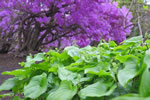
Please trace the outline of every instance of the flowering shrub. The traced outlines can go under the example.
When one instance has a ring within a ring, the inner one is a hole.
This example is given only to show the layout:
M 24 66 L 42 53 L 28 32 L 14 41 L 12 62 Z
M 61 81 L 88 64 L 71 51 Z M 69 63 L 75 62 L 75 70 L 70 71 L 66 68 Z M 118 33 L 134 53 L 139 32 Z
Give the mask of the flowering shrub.
M 76 44 L 83 47 L 89 44 L 93 41 L 99 41 L 100 39 L 104 39 L 107 41 L 110 39 L 120 42 L 126 39 L 126 34 L 130 34 L 131 28 L 131 24 L 130 20 L 132 19 L 132 14 L 128 10 L 128 9 L 124 7 L 120 8 L 117 7 L 117 3 L 110 0 L 0 0 L 0 26 L 2 29 L 1 36 L 10 36 L 16 38 L 17 36 L 18 45 L 17 47 L 21 50 L 38 50 L 41 45 L 45 45 L 57 47 L 59 46 L 64 47 L 68 45 Z

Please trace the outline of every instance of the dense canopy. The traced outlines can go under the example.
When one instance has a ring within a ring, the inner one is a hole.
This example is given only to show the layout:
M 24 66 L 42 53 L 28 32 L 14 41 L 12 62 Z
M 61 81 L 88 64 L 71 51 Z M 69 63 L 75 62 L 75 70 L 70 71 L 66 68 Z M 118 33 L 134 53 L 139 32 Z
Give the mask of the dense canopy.
M 82 47 L 87 45 L 94 41 L 98 41 L 101 39 L 109 40 L 110 39 L 115 41 L 120 42 L 126 39 L 126 35 L 130 33 L 132 27 L 132 23 L 129 21 L 132 19 L 132 15 L 126 7 L 121 8 L 117 7 L 117 3 L 110 0 L 0 0 L 0 20 L 1 18 L 0 24 L 1 30 L 2 28 L 1 36 L 9 38 L 6 40 L 17 38 L 17 46 L 21 50 L 29 50 L 27 49 L 37 50 L 42 45 L 53 46 L 57 47 L 61 45 L 63 47 L 68 45 L 77 44 Z

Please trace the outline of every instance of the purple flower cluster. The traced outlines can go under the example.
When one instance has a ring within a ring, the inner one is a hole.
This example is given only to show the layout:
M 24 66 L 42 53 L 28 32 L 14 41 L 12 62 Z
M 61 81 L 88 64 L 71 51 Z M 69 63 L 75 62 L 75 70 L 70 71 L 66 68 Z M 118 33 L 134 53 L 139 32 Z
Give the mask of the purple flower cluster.
M 132 27 L 132 23 L 130 22 L 132 18 L 132 15 L 126 7 L 119 8 L 117 7 L 117 3 L 110 0 L 0 0 L 0 26 L 2 29 L 2 34 L 6 33 L 11 30 L 12 30 L 12 26 L 15 32 L 17 33 L 18 28 L 19 29 L 22 22 L 27 20 L 32 22 L 30 26 L 34 27 L 35 22 L 38 22 L 40 24 L 40 28 L 45 30 L 40 31 L 39 39 L 43 36 L 45 32 L 49 33 L 43 38 L 42 43 L 46 45 L 58 45 L 58 42 L 64 47 L 68 45 L 77 44 L 82 47 L 87 45 L 91 43 L 93 41 L 100 41 L 100 39 L 105 39 L 106 41 L 110 40 L 114 40 L 118 42 L 121 42 L 126 39 L 126 35 L 131 33 L 130 32 Z M 25 29 L 27 26 L 25 22 L 24 27 Z M 57 38 L 53 38 L 53 36 L 57 36 Z M 46 44 L 47 40 L 52 42 L 49 42 Z M 49 32 L 46 30 L 50 30 Z

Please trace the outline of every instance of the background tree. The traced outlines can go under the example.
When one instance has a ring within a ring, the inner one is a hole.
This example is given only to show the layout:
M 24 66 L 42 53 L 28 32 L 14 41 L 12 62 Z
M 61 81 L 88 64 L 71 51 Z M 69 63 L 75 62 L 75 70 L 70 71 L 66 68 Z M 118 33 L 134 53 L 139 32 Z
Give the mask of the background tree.
M 148 0 L 116 0 L 119 4 L 119 6 L 126 5 L 132 13 L 133 14 L 133 18 L 132 21 L 134 25 L 134 27 L 130 35 L 130 37 L 134 36 L 141 35 L 146 38 L 148 36 L 146 35 L 150 33 L 150 23 L 149 25 L 150 17 L 150 12 L 149 5 L 147 5 L 146 1 Z
M 58 47 L 62 48 L 68 45 L 76 44 L 82 47 L 87 45 L 94 41 L 98 41 L 101 39 L 105 39 L 107 42 L 109 39 L 117 41 L 118 43 L 126 39 L 126 34 L 130 34 L 130 30 L 132 27 L 132 23 L 129 21 L 132 19 L 132 15 L 126 7 L 118 8 L 117 3 L 110 0 L 0 0 L 0 16 L 1 38 L 8 41 L 12 40 L 17 44 L 13 46 L 17 51 L 22 52 L 29 52 L 38 51 L 40 47 L 45 46 Z

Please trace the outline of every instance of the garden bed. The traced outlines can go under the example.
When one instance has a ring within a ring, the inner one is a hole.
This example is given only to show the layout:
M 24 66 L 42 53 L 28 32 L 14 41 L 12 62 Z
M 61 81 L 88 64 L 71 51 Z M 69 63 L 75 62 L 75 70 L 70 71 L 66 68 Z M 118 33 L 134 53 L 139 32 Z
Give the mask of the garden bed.
M 14 55 L 6 54 L 0 54 L 0 74 L 4 71 L 10 71 L 21 67 L 19 65 L 18 63 L 22 61 L 25 61 L 25 58 L 20 58 L 12 56 Z M 0 84 L 5 80 L 11 76 L 1 75 L 0 76 Z
M 14 69 L 20 68 L 19 64 L 18 63 L 22 61 L 25 61 L 25 58 L 14 57 L 13 55 L 9 54 L 0 54 L 0 83 L 1 85 L 3 81 L 8 79 L 9 78 L 13 76 L 5 75 L 1 75 L 2 72 L 7 71 L 16 70 Z M 9 99 L 7 96 L 6 98 L 0 99 L 1 100 L 9 100 Z M 0 93 L 4 93 L 4 91 L 0 92 Z M 6 90 L 5 92 L 7 92 Z

